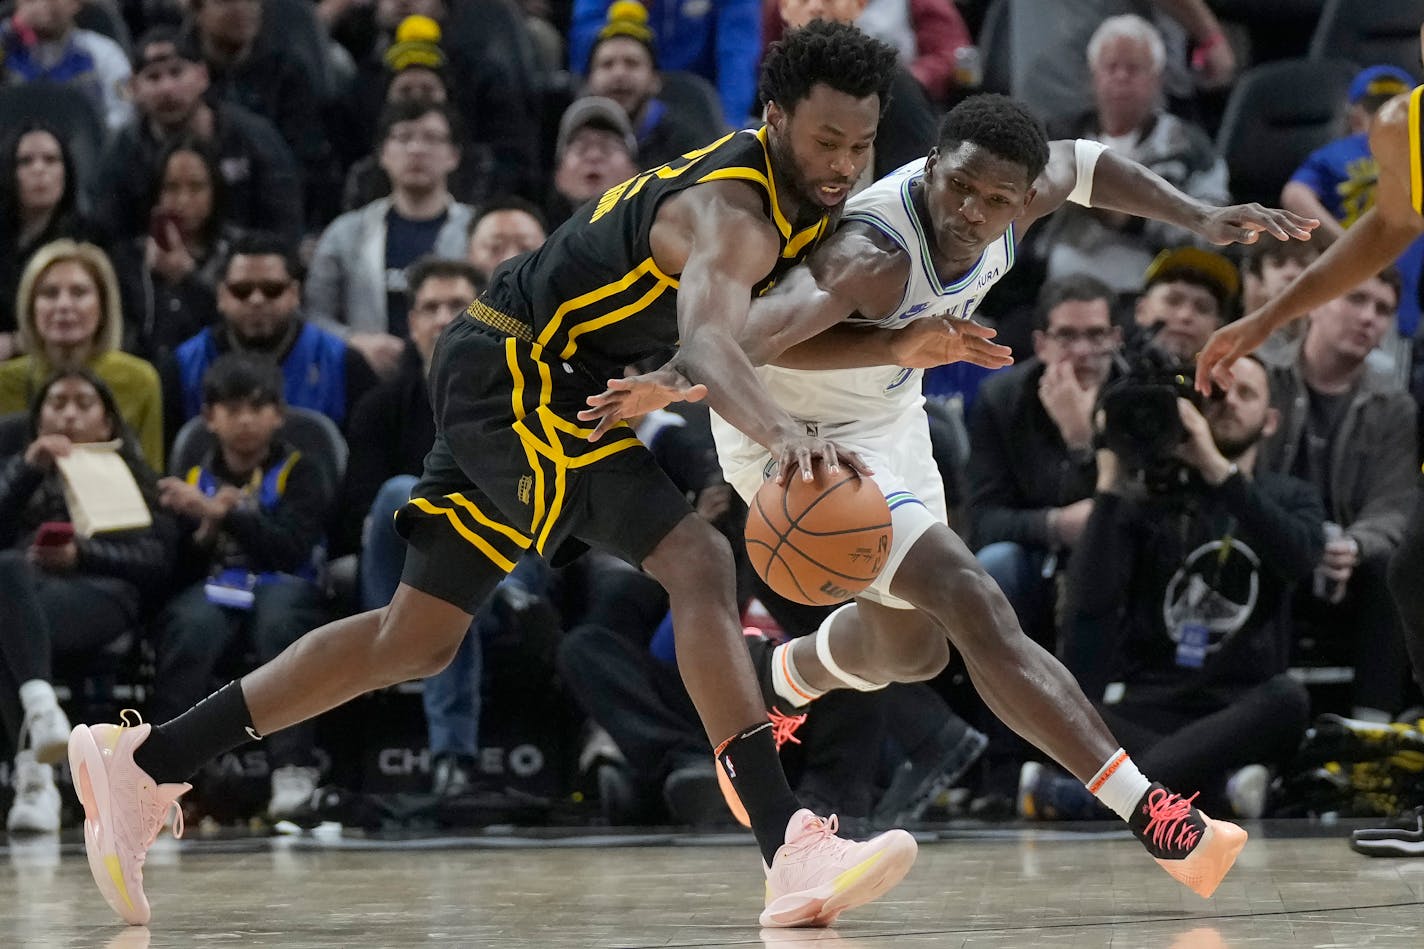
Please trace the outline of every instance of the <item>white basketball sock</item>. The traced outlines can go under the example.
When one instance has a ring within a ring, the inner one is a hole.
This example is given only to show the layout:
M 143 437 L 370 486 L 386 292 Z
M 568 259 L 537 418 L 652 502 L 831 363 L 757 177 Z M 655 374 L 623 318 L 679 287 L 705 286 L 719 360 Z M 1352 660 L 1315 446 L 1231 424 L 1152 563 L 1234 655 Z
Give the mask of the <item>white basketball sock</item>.
M 1087 784 L 1087 788 L 1106 806 L 1112 810 L 1124 821 L 1129 821 L 1136 805 L 1148 791 L 1150 783 L 1123 749 L 1119 748 Z
M 791 643 L 785 643 L 774 648 L 772 655 L 772 679 L 775 692 L 794 707 L 802 707 L 824 694 L 823 690 L 815 689 L 806 682 L 796 667 Z

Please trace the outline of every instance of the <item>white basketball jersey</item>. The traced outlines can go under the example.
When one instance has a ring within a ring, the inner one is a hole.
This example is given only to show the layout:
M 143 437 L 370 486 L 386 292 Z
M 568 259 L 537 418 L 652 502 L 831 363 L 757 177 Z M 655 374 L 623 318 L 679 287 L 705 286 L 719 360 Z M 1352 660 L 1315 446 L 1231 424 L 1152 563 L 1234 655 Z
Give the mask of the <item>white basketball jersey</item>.
M 960 279 L 945 286 L 935 271 L 930 250 L 930 239 L 912 205 L 911 186 L 923 176 L 925 160 L 921 158 L 898 169 L 849 200 L 843 222 L 856 222 L 874 228 L 901 248 L 911 259 L 910 275 L 902 299 L 892 313 L 882 319 L 853 318 L 852 323 L 898 330 L 917 318 L 938 317 L 968 319 L 993 284 L 1007 272 L 1014 262 L 1014 235 L 1012 227 L 998 240 L 987 247 L 974 267 Z M 766 365 L 756 370 L 773 397 L 796 419 L 833 428 L 848 424 L 880 424 L 922 403 L 921 371 L 890 366 L 831 370 L 796 370 Z

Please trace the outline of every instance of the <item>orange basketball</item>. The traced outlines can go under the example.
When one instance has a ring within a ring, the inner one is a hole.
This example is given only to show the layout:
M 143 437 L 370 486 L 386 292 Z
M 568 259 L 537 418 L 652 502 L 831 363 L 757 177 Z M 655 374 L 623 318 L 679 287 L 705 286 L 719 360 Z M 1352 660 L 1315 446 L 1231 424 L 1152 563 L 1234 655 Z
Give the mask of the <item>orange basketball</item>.
M 768 479 L 753 498 L 744 536 L 752 565 L 773 590 L 792 601 L 812 605 L 831 605 L 851 599 L 874 581 L 888 557 L 892 534 L 891 513 L 880 489 L 872 479 L 860 477 L 843 464 L 838 474 L 830 474 L 818 463 L 813 481 L 805 481 L 797 469 L 784 487 Z

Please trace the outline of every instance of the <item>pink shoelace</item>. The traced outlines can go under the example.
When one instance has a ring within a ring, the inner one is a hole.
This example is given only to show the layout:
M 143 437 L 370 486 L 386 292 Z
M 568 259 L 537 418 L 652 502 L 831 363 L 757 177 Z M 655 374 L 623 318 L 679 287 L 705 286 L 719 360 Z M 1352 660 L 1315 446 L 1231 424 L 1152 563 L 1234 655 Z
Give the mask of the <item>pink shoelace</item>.
M 835 814 L 825 819 L 812 815 L 804 818 L 800 835 L 792 842 L 798 851 L 812 852 L 828 845 L 837 839 L 835 836 L 838 829 L 838 818 Z
M 773 727 L 773 738 L 778 751 L 788 742 L 798 744 L 802 743 L 800 739 L 795 737 L 796 732 L 807 719 L 807 714 L 793 715 L 786 715 L 775 709 L 771 709 L 768 714 L 769 719 Z
M 1147 804 L 1148 822 L 1143 831 L 1143 837 L 1149 837 L 1153 845 L 1162 850 L 1178 850 L 1189 851 L 1195 847 L 1201 835 L 1201 830 L 1188 821 L 1196 794 L 1184 799 L 1179 794 L 1158 788 L 1150 792 Z

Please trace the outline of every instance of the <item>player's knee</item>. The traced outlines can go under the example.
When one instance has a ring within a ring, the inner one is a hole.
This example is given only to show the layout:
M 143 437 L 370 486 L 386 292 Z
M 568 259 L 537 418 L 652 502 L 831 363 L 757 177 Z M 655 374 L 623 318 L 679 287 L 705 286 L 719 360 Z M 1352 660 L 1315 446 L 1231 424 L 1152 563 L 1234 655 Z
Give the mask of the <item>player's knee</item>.
M 408 615 L 389 605 L 380 609 L 381 616 L 376 639 L 370 652 L 372 675 L 381 681 L 381 688 L 416 679 L 423 679 L 443 671 L 454 660 L 467 627 L 443 629 L 439 623 L 413 623 Z
M 954 641 L 962 644 L 1002 642 L 1013 636 L 1022 634 L 1008 600 L 990 576 L 976 562 L 952 568 L 941 575 L 930 596 L 930 612 L 951 635 Z
M 700 595 L 721 595 L 734 586 L 735 568 L 730 546 L 725 537 L 700 517 L 689 516 L 670 532 L 642 565 L 672 596 Z
M 893 665 L 894 679 L 898 682 L 919 682 L 934 679 L 948 666 L 951 655 L 948 643 L 943 634 L 936 627 L 902 637 L 897 641 L 894 653 L 888 657 Z

